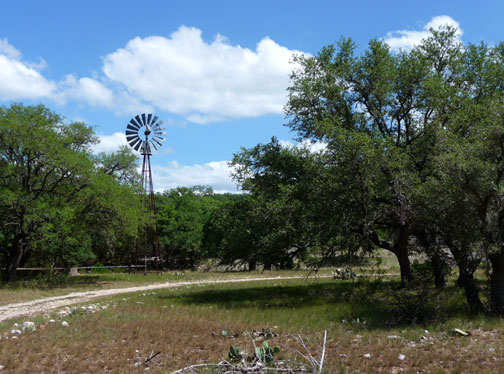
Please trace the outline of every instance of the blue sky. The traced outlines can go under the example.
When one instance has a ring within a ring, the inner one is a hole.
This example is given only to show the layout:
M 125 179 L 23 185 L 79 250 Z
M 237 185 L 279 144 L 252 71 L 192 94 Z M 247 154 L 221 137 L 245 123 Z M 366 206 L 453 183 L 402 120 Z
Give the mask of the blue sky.
M 292 53 L 316 54 L 323 46 L 336 42 L 341 36 L 351 36 L 362 49 L 371 38 L 384 38 L 393 48 L 408 48 L 421 40 L 427 27 L 449 22 L 460 29 L 460 39 L 466 43 L 486 42 L 492 45 L 504 40 L 502 21 L 504 3 L 500 1 L 312 1 L 180 1 L 3 1 L 0 28 L 0 105 L 8 105 L 13 101 L 34 104 L 42 103 L 71 121 L 78 120 L 93 126 L 102 140 L 96 151 L 112 151 L 125 142 L 124 129 L 130 118 L 137 113 L 153 112 L 165 122 L 168 135 L 161 151 L 152 157 L 155 190 L 199 184 L 211 185 L 218 192 L 237 190 L 230 178 L 227 163 L 242 146 L 249 147 L 276 136 L 287 144 L 294 143 L 293 136 L 284 125 L 286 121 L 282 113 L 289 72 L 293 67 L 289 62 Z

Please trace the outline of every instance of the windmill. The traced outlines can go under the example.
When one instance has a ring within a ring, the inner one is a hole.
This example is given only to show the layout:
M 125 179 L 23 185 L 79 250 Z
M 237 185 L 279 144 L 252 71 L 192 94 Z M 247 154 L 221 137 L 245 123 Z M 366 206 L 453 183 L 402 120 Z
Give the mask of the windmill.
M 150 199 L 150 207 L 155 217 L 156 211 L 150 158 L 152 154 L 152 149 L 157 151 L 162 145 L 162 143 L 165 139 L 166 132 L 162 131 L 166 128 L 161 126 L 163 122 L 158 120 L 158 117 L 151 114 L 143 114 L 136 116 L 129 121 L 126 130 L 126 138 L 129 144 L 135 151 L 139 151 L 143 156 L 142 173 L 142 182 L 144 191 L 146 196 L 148 195 Z M 153 235 L 153 246 L 156 265 L 156 272 L 158 272 L 158 266 L 160 254 L 159 249 L 159 240 L 157 230 L 157 224 L 154 222 Z M 146 268 L 147 256 L 145 253 L 145 270 Z M 147 228 L 146 230 L 146 242 L 147 240 Z

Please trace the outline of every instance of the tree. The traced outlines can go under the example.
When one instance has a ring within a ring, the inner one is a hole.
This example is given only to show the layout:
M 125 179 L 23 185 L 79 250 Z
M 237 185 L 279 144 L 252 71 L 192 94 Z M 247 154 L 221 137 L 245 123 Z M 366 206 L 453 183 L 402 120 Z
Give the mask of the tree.
M 138 178 L 134 169 L 135 158 L 129 150 L 121 149 L 117 154 L 93 156 L 89 148 L 97 140 L 91 128 L 82 123 L 64 124 L 61 117 L 42 106 L 24 106 L 20 104 L 13 104 L 9 107 L 0 107 L 0 217 L 1 263 L 6 266 L 4 280 L 15 281 L 18 266 L 29 263 L 46 266 L 52 268 L 57 265 L 67 267 L 77 262 L 87 261 L 103 254 L 104 243 L 108 242 L 110 248 L 117 248 L 118 237 L 137 235 L 142 209 L 134 180 Z
M 64 207 L 80 191 L 88 185 L 90 173 L 93 166 L 88 150 L 89 145 L 96 141 L 92 130 L 82 123 L 62 124 L 62 119 L 43 106 L 27 107 L 14 103 L 10 108 L 0 107 L 0 196 L 0 203 L 2 214 L 2 228 L 4 240 L 2 251 L 3 261 L 7 266 L 5 278 L 10 281 L 15 280 L 17 267 L 28 258 L 32 249 L 31 241 L 35 233 L 47 223 L 42 212 L 54 216 L 58 214 L 53 211 Z
M 202 247 L 203 227 L 215 208 L 221 204 L 215 197 L 211 188 L 202 186 L 195 186 L 190 188 L 184 187 L 180 187 L 164 192 L 161 196 L 157 196 L 158 204 L 158 228 L 160 241 L 164 258 L 167 266 L 174 268 L 194 268 L 205 256 Z
M 327 152 L 312 152 L 307 148 L 283 148 L 277 139 L 273 138 L 269 144 L 260 144 L 250 149 L 244 149 L 233 158 L 234 177 L 251 195 L 247 201 L 245 217 L 238 219 L 244 227 L 240 232 L 250 232 L 242 242 L 248 242 L 248 258 L 256 258 L 267 267 L 272 264 L 280 267 L 293 263 L 294 259 L 302 260 L 313 265 L 319 265 L 327 258 L 343 252 L 354 253 L 363 245 L 355 234 L 354 221 L 348 219 L 354 208 L 348 205 L 342 179 L 336 179 L 338 164 L 331 164 L 332 160 Z
M 398 259 L 403 284 L 412 279 L 408 254 L 412 244 L 422 247 L 435 266 L 437 283 L 442 284 L 443 255 L 441 246 L 449 248 L 459 267 L 459 283 L 465 288 L 467 300 L 473 310 L 483 309 L 472 274 L 483 259 L 491 263 L 491 305 L 496 312 L 504 311 L 504 266 L 501 231 L 504 214 L 502 210 L 502 111 L 504 83 L 503 64 L 504 48 L 501 44 L 492 48 L 483 44 L 463 46 L 450 26 L 431 31 L 431 35 L 410 51 L 392 52 L 384 42 L 373 39 L 361 55 L 355 56 L 355 44 L 349 39 L 343 39 L 335 46 L 324 47 L 317 56 L 297 56 L 285 112 L 289 121 L 287 125 L 297 133 L 299 140 L 326 142 L 326 158 L 320 167 L 335 178 L 323 178 L 323 173 L 313 180 L 324 187 L 305 190 L 323 197 L 320 191 L 331 191 L 342 196 L 340 214 L 349 214 L 348 232 L 359 233 L 362 243 L 366 242 L 394 253 Z M 277 162 L 252 150 L 243 150 L 238 158 L 244 187 L 251 186 L 254 195 L 280 188 L 300 167 L 294 163 L 285 169 L 278 168 L 282 154 L 275 155 Z M 262 148 L 274 147 L 273 143 Z

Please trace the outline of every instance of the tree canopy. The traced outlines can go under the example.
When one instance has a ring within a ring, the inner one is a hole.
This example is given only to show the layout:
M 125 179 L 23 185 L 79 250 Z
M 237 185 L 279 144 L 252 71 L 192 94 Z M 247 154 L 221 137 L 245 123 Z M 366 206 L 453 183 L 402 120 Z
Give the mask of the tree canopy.
M 92 129 L 84 124 L 76 122 L 65 125 L 62 118 L 43 106 L 25 106 L 13 103 L 10 107 L 0 107 L 0 218 L 1 262 L 6 268 L 4 279 L 11 281 L 15 280 L 17 267 L 31 262 L 48 267 L 65 266 L 94 259 L 99 252 L 115 252 L 126 237 L 133 237 L 137 235 L 143 208 L 138 198 L 138 176 L 134 168 L 136 158 L 126 147 L 113 154 L 94 156 L 89 149 L 97 140 Z
M 413 248 L 427 255 L 433 265 L 438 286 L 443 284 L 443 267 L 448 251 L 459 267 L 459 283 L 465 288 L 468 303 L 475 311 L 484 308 L 472 275 L 482 260 L 491 264 L 491 308 L 498 312 L 504 311 L 504 279 L 502 229 L 503 137 L 504 45 L 462 45 L 451 27 L 441 27 L 410 51 L 393 52 L 382 40 L 372 40 L 360 55 L 355 55 L 356 45 L 352 40 L 343 38 L 337 44 L 325 47 L 315 56 L 296 56 L 297 68 L 292 72 L 288 103 L 285 107 L 289 127 L 297 134 L 299 140 L 323 142 L 326 150 L 318 154 L 294 149 L 280 149 L 277 141 L 239 151 L 233 162 L 236 169 L 235 177 L 252 196 L 266 198 L 270 205 L 285 203 L 285 207 L 296 206 L 290 198 L 297 196 L 301 208 L 295 217 L 305 216 L 304 224 L 294 226 L 312 239 L 316 238 L 313 227 L 332 238 L 306 247 L 312 250 L 353 247 L 344 241 L 333 247 L 338 237 L 350 239 L 353 245 L 366 251 L 381 248 L 393 252 L 398 260 L 404 285 L 413 279 L 409 257 Z M 298 231 L 282 248 L 286 251 L 300 243 L 302 235 Z M 293 223 L 284 215 L 284 229 Z M 305 173 L 310 162 L 314 170 Z

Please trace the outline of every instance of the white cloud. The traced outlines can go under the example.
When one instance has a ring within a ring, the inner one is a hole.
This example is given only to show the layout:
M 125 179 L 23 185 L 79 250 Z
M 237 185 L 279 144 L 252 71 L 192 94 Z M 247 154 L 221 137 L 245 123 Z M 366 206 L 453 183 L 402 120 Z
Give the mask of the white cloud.
M 327 143 L 321 142 L 316 142 L 314 143 L 308 140 L 304 140 L 300 142 L 296 143 L 291 142 L 293 141 L 285 140 L 281 140 L 283 139 L 279 140 L 280 145 L 287 148 L 294 148 L 292 147 L 301 148 L 305 148 L 309 150 L 311 152 L 317 152 L 325 150 L 327 147 Z
M 289 74 L 292 69 L 290 62 L 293 53 L 302 53 L 288 49 L 265 37 L 258 43 L 255 51 L 236 45 L 232 45 L 223 37 L 218 34 L 210 44 L 202 40 L 202 30 L 182 26 L 168 38 L 157 36 L 142 38 L 137 37 L 129 41 L 125 47 L 117 50 L 104 58 L 103 73 L 114 84 L 124 87 L 131 96 L 142 99 L 160 109 L 185 116 L 188 120 L 201 123 L 235 117 L 248 117 L 281 112 L 286 100 L 286 89 L 289 84 Z
M 443 26 L 448 25 L 454 27 L 457 31 L 457 35 L 460 39 L 463 33 L 459 23 L 449 16 L 445 15 L 432 17 L 432 20 L 423 26 L 422 30 L 400 30 L 389 32 L 384 40 L 390 47 L 391 49 L 396 51 L 401 50 L 408 50 L 421 43 L 422 40 L 430 36 L 430 28 L 436 30 Z
M 105 153 L 113 152 L 117 151 L 120 146 L 128 144 L 126 140 L 125 133 L 120 132 L 116 132 L 111 135 L 99 135 L 100 142 L 92 147 L 93 153 L 107 152 Z
M 58 82 L 47 79 L 39 72 L 48 65 L 41 57 L 33 61 L 23 61 L 21 52 L 5 39 L 0 40 L 0 100 L 33 99 L 48 99 L 63 104 L 71 100 L 92 106 L 108 108 L 119 114 L 130 114 L 158 109 L 183 116 L 188 122 L 205 123 L 241 117 L 252 117 L 267 114 L 280 114 L 287 99 L 286 90 L 289 84 L 289 75 L 293 67 L 290 61 L 293 53 L 302 54 L 284 47 L 267 37 L 260 41 L 254 50 L 231 44 L 225 37 L 218 35 L 209 43 L 202 39 L 202 30 L 182 26 L 168 37 L 159 36 L 137 37 L 129 41 L 126 46 L 106 55 L 103 60 L 102 75 L 90 77 L 79 77 L 69 74 Z
M 175 188 L 181 186 L 190 187 L 196 185 L 208 185 L 212 187 L 214 192 L 221 193 L 229 192 L 232 193 L 237 193 L 237 188 L 230 175 L 232 171 L 228 161 L 217 161 L 206 163 L 202 165 L 196 164 L 188 166 L 179 164 L 177 161 L 172 161 L 166 166 L 152 165 L 154 187 L 156 191 L 160 191 Z
M 15 60 L 19 60 L 21 57 L 21 52 L 9 43 L 7 38 L 3 38 L 5 39 L 0 39 L 0 54 L 4 55 L 9 58 Z
M 0 39 L 0 100 L 34 99 L 48 97 L 52 95 L 57 88 L 56 84 L 48 80 L 41 75 L 37 69 L 43 68 L 45 63 L 42 59 L 37 63 L 26 62 L 21 60 L 21 52 L 9 43 L 7 39 Z
M 70 98 L 85 102 L 92 106 L 112 107 L 114 103 L 114 94 L 109 88 L 96 80 L 86 77 L 78 79 L 72 75 L 67 75 L 64 80 L 60 84 L 61 88 L 60 97 L 63 101 Z

